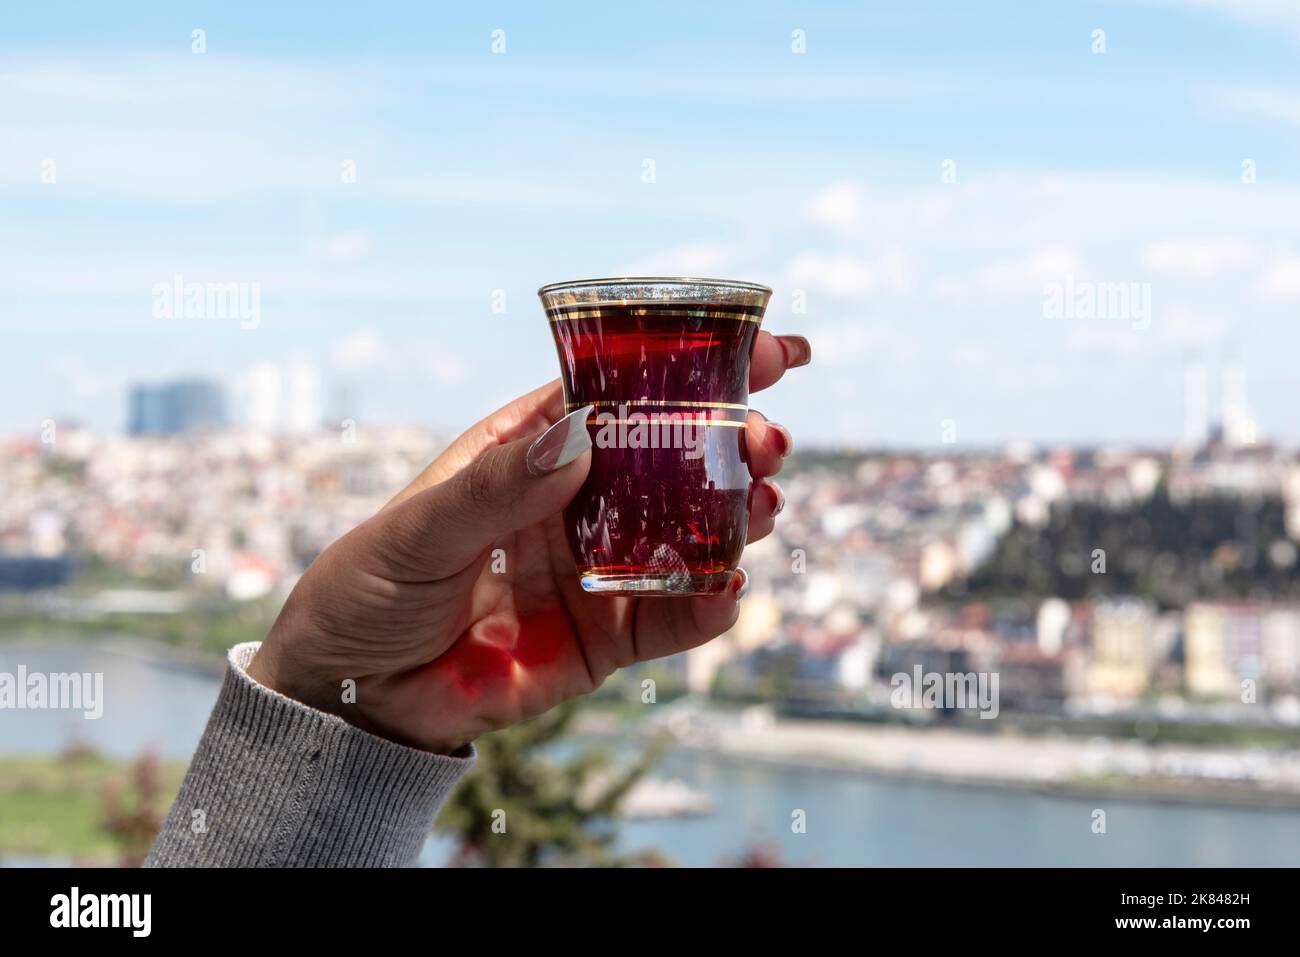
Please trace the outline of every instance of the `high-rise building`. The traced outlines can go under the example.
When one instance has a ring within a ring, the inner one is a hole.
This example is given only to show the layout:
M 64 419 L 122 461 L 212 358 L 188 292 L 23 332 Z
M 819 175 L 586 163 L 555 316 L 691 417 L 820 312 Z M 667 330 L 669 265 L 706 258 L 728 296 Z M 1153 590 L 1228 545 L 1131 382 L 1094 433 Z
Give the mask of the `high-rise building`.
M 294 360 L 287 365 L 286 384 L 287 390 L 284 428 L 293 433 L 309 433 L 319 430 L 323 421 L 320 377 L 314 365 L 303 360 Z
M 128 431 L 132 435 L 183 435 L 206 429 L 222 428 L 226 423 L 226 408 L 224 392 L 219 384 L 211 380 L 189 379 L 157 384 L 136 384 L 130 389 Z
M 251 369 L 243 382 L 244 420 L 251 428 L 262 432 L 306 434 L 321 429 L 324 417 L 320 376 L 314 364 L 303 360 L 292 360 L 283 366 L 262 362 Z
M 1230 448 L 1239 448 L 1251 446 L 1257 441 L 1257 430 L 1246 399 L 1246 379 L 1244 365 L 1239 358 L 1232 358 L 1225 366 L 1221 374 L 1222 383 L 1221 417 L 1224 443 Z
M 250 370 L 244 383 L 244 421 L 252 429 L 263 432 L 275 432 L 280 428 L 282 416 L 282 377 L 279 367 L 270 363 L 260 363 Z
M 1183 444 L 1190 449 L 1198 449 L 1206 443 L 1209 433 L 1209 378 L 1204 364 L 1198 358 L 1190 358 L 1184 366 Z

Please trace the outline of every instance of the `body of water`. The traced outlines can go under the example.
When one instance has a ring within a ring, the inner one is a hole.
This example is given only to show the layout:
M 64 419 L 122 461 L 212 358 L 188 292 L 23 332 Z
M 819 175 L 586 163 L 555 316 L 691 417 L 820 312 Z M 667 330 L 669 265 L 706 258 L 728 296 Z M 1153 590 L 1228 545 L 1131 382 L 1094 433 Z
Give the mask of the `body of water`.
M 620 834 L 622 847 L 660 847 L 681 865 L 710 865 L 736 853 L 745 842 L 769 846 L 784 863 L 828 866 L 1293 866 L 1300 862 L 1300 812 L 1166 805 L 1108 799 L 1081 800 L 1027 792 L 959 787 L 873 777 L 851 772 L 784 769 L 737 762 L 713 755 L 677 752 L 667 758 L 658 773 L 676 776 L 715 798 L 716 810 L 711 817 L 685 820 L 627 822 Z M 806 834 L 793 833 L 791 823 L 795 810 L 805 811 Z M 1093 811 L 1105 810 L 1106 833 L 1092 833 Z
M 81 712 L 66 710 L 0 710 L 0 755 L 35 755 L 56 753 L 73 743 L 84 743 L 112 757 L 132 758 L 151 748 L 164 758 L 182 759 L 190 757 L 204 728 L 220 684 L 220 670 L 208 674 L 164 656 L 152 656 L 139 646 L 124 642 L 67 641 L 50 645 L 0 641 L 0 671 L 15 673 L 21 664 L 29 672 L 103 674 L 103 710 L 99 719 L 86 719 Z
M 767 846 L 783 863 L 828 866 L 1017 866 L 1283 866 L 1300 864 L 1300 812 L 1153 804 L 1107 798 L 1086 800 L 1014 791 L 973 789 L 871 777 L 856 773 L 768 767 L 697 752 L 678 751 L 668 754 L 655 775 L 678 778 L 712 797 L 716 811 L 700 818 L 625 822 L 619 827 L 619 846 L 628 851 L 653 848 L 680 865 L 704 866 L 722 863 L 753 846 Z M 30 671 L 104 673 L 104 715 L 92 722 L 71 711 L 0 711 L 0 754 L 50 754 L 78 739 L 114 756 L 132 757 L 149 747 L 170 758 L 188 758 L 199 739 L 219 686 L 219 677 L 104 644 L 36 645 L 0 643 L 0 671 L 14 672 L 21 663 Z M 447 838 L 434 837 L 421 860 L 438 864 L 451 852 Z M 1092 833 L 1093 811 L 1106 811 L 1106 834 Z M 794 812 L 803 811 L 806 833 L 791 831 Z

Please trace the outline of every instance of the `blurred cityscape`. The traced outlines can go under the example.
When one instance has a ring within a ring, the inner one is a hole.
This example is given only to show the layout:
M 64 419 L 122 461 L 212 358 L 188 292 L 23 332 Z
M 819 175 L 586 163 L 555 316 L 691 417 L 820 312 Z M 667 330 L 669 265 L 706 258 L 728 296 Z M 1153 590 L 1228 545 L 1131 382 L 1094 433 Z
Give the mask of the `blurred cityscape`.
M 669 731 L 681 746 L 758 759 L 998 785 L 1120 786 L 1126 793 L 1300 807 L 1300 454 L 1259 438 L 1244 406 L 1244 384 L 1226 372 L 1220 422 L 1210 422 L 1204 375 L 1189 367 L 1184 440 L 1165 448 L 1034 448 L 799 452 L 781 477 L 788 504 L 774 535 L 747 548 L 744 563 L 755 585 L 732 632 L 698 649 L 621 674 L 601 692 L 605 701 L 634 701 L 645 677 L 653 677 L 665 706 L 643 721 L 645 733 Z M 270 368 L 259 373 L 236 426 L 221 386 L 202 380 L 141 384 L 131 390 L 127 434 L 98 434 L 69 423 L 45 422 L 41 434 L 0 438 L 0 634 L 19 637 L 133 635 L 217 659 L 235 641 L 259 639 L 297 577 L 327 544 L 367 517 L 437 454 L 449 438 L 420 429 L 361 425 L 347 418 L 324 426 L 314 376 Z M 988 735 L 974 704 L 915 710 L 895 699 L 898 675 L 996 675 L 996 735 Z M 647 786 L 675 808 L 707 806 L 701 795 L 660 782 Z M 608 726 L 594 717 L 580 726 L 590 733 Z
M 733 633 L 672 663 L 671 673 L 689 691 L 799 700 L 847 711 L 888 703 L 889 676 L 921 663 L 927 671 L 997 671 L 1005 710 L 1084 714 L 1148 703 L 1173 715 L 1195 708 L 1245 721 L 1300 722 L 1300 454 L 1259 440 L 1244 404 L 1244 385 L 1231 367 L 1224 373 L 1223 421 L 1210 424 L 1203 372 L 1189 366 L 1185 441 L 1174 448 L 944 450 L 935 452 L 814 452 L 798 456 L 782 480 L 789 505 L 774 535 L 747 548 L 745 564 L 756 586 Z M 222 386 L 202 379 L 134 386 L 127 435 L 92 434 L 71 423 L 47 423 L 48 432 L 0 439 L 0 583 L 9 615 L 28 610 L 72 620 L 102 614 L 177 614 L 203 594 L 243 602 L 284 593 L 324 546 L 372 513 L 440 450 L 448 438 L 414 428 L 380 428 L 345 420 L 324 427 L 315 375 L 268 366 L 254 371 L 240 426 L 230 426 Z M 69 589 L 90 568 L 117 570 L 113 588 Z

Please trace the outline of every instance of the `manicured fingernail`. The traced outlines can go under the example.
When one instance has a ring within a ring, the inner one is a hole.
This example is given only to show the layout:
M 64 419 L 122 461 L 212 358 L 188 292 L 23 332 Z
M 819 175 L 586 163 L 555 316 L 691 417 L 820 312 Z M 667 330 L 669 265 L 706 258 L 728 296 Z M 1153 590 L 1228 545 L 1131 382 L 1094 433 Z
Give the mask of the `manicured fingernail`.
M 784 347 L 788 368 L 795 368 L 810 364 L 812 357 L 811 344 L 807 338 L 797 335 L 782 335 L 777 337 Z
M 770 480 L 766 480 L 766 484 L 771 488 L 775 496 L 775 502 L 773 512 L 773 517 L 779 516 L 782 512 L 786 503 L 786 499 L 783 490 L 779 484 Z
M 748 575 L 743 568 L 737 568 L 733 575 L 730 586 L 735 592 L 735 599 L 738 601 L 747 595 L 750 589 L 750 580 Z
M 588 405 L 569 414 L 557 422 L 534 441 L 526 456 L 526 464 L 531 475 L 539 477 L 558 470 L 574 461 L 584 452 L 591 448 L 592 444 L 586 423 L 593 411 L 594 406 Z
M 791 433 L 783 426 L 776 423 L 768 422 L 777 437 L 778 447 L 778 452 L 782 459 L 789 456 L 793 448 L 793 441 Z

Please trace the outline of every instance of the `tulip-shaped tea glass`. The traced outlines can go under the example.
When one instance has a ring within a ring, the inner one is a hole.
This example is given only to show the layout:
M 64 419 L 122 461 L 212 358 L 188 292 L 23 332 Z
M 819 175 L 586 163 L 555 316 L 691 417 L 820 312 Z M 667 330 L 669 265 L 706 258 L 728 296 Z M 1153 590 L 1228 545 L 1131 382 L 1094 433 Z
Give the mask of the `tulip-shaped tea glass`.
M 557 345 L 567 412 L 593 405 L 587 424 L 593 443 L 592 466 L 587 480 L 565 512 L 566 531 L 583 587 L 590 592 L 655 595 L 713 594 L 725 591 L 737 566 L 747 533 L 750 483 L 745 440 L 750 356 L 772 290 L 754 283 L 683 278 L 623 278 L 551 284 L 538 290 Z

